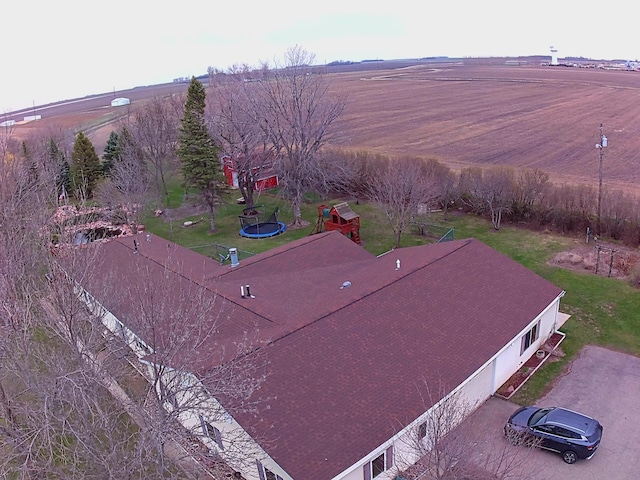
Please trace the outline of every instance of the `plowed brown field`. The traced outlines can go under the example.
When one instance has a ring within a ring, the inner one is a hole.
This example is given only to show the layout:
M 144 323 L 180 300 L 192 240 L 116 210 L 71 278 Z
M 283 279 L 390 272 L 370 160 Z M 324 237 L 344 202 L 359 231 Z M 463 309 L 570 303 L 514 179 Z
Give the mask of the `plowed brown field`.
M 617 186 L 640 191 L 640 72 L 560 67 L 528 67 L 442 65 L 437 67 L 421 66 L 385 71 L 347 73 L 335 75 L 333 81 L 336 90 L 347 93 L 347 108 L 342 118 L 344 135 L 340 142 L 344 148 L 369 150 L 389 155 L 413 155 L 438 159 L 454 168 L 472 165 L 507 165 L 538 168 L 549 172 L 556 182 L 597 184 L 599 153 L 595 146 L 600 140 L 599 125 L 603 123 L 609 146 L 604 151 L 604 181 L 607 186 Z
M 409 67 L 330 73 L 331 88 L 346 95 L 347 107 L 341 119 L 339 147 L 354 150 L 367 150 L 392 156 L 407 155 L 435 158 L 455 169 L 472 165 L 511 165 L 517 167 L 535 167 L 549 172 L 554 182 L 597 184 L 599 127 L 603 123 L 609 146 L 604 151 L 604 181 L 606 188 L 618 188 L 640 193 L 640 72 L 580 68 L 525 66 L 472 66 L 460 64 L 423 64 Z M 186 85 L 174 85 L 141 88 L 118 94 L 132 98 L 132 107 L 146 97 L 186 90 Z M 104 96 L 98 103 L 104 107 L 83 107 L 87 102 L 81 101 L 67 105 L 63 115 L 77 115 L 85 121 L 88 111 L 101 116 L 113 108 L 107 106 L 111 97 Z M 92 131 L 90 136 L 100 154 L 112 125 Z M 31 122 L 24 129 L 32 129 L 41 122 Z M 47 117 L 43 114 L 42 126 L 47 125 Z M 59 112 L 51 121 L 61 121 Z

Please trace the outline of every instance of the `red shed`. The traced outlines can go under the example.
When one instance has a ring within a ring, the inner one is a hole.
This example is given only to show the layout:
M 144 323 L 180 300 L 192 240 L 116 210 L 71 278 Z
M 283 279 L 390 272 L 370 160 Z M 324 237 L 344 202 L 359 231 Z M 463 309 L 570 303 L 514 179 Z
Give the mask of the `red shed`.
M 279 183 L 277 174 L 274 171 L 272 162 L 267 162 L 260 165 L 256 165 L 252 166 L 252 173 L 257 176 L 254 189 L 259 191 L 277 187 Z M 245 174 L 245 170 L 238 171 L 236 166 L 237 164 L 230 155 L 225 155 L 222 157 L 223 165 L 223 172 L 229 185 L 237 188 L 239 185 L 238 176 Z

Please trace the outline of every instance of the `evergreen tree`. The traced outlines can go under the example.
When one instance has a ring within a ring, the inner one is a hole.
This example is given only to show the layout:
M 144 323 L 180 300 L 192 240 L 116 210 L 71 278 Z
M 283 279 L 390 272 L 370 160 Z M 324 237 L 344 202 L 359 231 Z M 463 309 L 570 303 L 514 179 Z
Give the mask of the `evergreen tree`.
M 29 183 L 31 186 L 37 183 L 39 175 L 38 174 L 38 168 L 36 163 L 34 159 L 32 158 L 31 151 L 28 147 L 26 142 L 22 140 L 21 146 L 22 154 L 24 158 L 25 163 L 29 165 L 28 175 Z
M 102 166 L 99 158 L 91 141 L 81 132 L 77 134 L 72 153 L 72 162 L 70 172 L 75 197 L 83 199 L 91 198 L 95 187 L 102 174 Z
M 59 148 L 55 140 L 51 137 L 49 147 L 49 152 L 48 152 L 50 164 L 54 166 L 54 170 L 57 172 L 55 179 L 57 195 L 66 199 L 72 190 L 72 185 L 71 181 L 70 168 L 69 164 L 63 152 Z
M 104 174 L 108 176 L 110 172 L 113 167 L 114 162 L 119 160 L 120 152 L 120 142 L 119 135 L 114 131 L 112 131 L 108 139 L 104 149 L 103 156 L 103 163 L 102 165 Z
M 179 137 L 178 156 L 182 165 L 182 171 L 186 189 L 193 188 L 199 192 L 208 208 L 210 220 L 210 232 L 216 232 L 214 217 L 216 200 L 226 186 L 218 153 L 218 149 L 206 127 L 204 114 L 206 93 L 203 85 L 193 76 L 187 94 Z

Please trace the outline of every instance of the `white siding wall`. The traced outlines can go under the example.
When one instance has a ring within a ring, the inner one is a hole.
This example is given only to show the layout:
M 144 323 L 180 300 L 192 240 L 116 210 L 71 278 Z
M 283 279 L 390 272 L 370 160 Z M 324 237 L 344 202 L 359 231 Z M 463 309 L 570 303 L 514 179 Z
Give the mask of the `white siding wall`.
M 192 392 L 201 391 L 202 385 L 196 377 L 189 373 L 164 368 L 165 383 L 169 385 L 175 383 L 174 377 L 181 376 L 182 390 L 176 395 L 178 402 L 182 405 L 192 404 L 198 407 L 191 410 L 187 409 L 179 415 L 181 423 L 194 434 L 199 436 L 203 434 L 200 420 L 201 416 L 220 431 L 224 450 L 217 449 L 221 456 L 226 459 L 231 467 L 241 472 L 244 478 L 248 480 L 260 480 L 256 460 L 260 461 L 265 467 L 285 480 L 294 480 L 279 467 L 235 420 L 228 414 L 224 410 L 214 397 L 210 396 L 204 401 L 185 397 L 185 392 Z M 83 288 L 76 284 L 76 292 L 94 314 L 100 317 L 102 322 L 111 333 L 120 337 L 125 341 L 133 352 L 141 359 L 149 354 L 153 350 L 147 346 L 130 330 L 125 326 L 109 311 Z M 154 376 L 156 369 L 146 362 L 142 362 L 147 364 L 148 374 L 147 380 Z M 216 448 L 215 442 L 203 437 L 203 442 L 211 449 Z M 236 463 L 236 459 L 246 459 L 245 463 L 241 465 Z M 188 384 L 196 388 L 184 388 Z
M 403 470 L 412 465 L 419 459 L 418 451 L 415 445 L 419 425 L 425 422 L 429 416 L 432 408 L 422 415 L 414 422 L 403 429 L 393 441 L 393 447 L 394 467 L 376 478 L 382 480 L 393 479 L 399 470 Z M 493 373 L 493 365 L 489 363 L 466 382 L 457 392 L 453 401 L 468 413 L 476 409 L 492 394 L 491 389 Z M 384 452 L 387 446 L 379 448 L 351 470 L 340 476 L 335 476 L 333 480 L 364 480 L 364 464 Z
M 495 373 L 492 389 L 492 394 L 509 379 L 509 377 L 515 373 L 519 367 L 523 365 L 540 346 L 545 343 L 558 327 L 557 322 L 557 318 L 560 298 L 557 298 L 542 314 L 535 319 L 502 351 L 494 361 L 495 365 L 494 369 Z M 539 334 L 538 339 L 532 343 L 526 351 L 521 354 L 521 337 L 540 321 Z

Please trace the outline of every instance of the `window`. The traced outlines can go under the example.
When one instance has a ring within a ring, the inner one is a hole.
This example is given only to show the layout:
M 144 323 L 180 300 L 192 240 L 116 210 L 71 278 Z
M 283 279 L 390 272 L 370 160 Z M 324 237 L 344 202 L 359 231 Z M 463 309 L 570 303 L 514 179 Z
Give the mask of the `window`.
M 280 476 L 275 474 L 271 471 L 265 467 L 264 467 L 260 461 L 256 461 L 260 480 L 284 480 Z
M 425 423 L 420 424 L 418 428 L 419 436 L 421 438 L 425 438 L 427 435 L 427 422 L 423 422 Z
M 576 439 L 580 439 L 581 435 L 577 434 L 577 433 L 562 427 L 556 427 L 556 434 L 565 438 Z
M 555 434 L 554 428 L 553 426 L 545 425 L 540 425 L 542 426 L 535 427 L 535 429 L 542 432 L 547 433 Z
M 278 476 L 269 470 L 265 468 L 265 474 L 266 480 L 282 480 L 281 477 Z
M 175 392 L 167 385 L 161 379 L 159 382 L 159 388 L 160 398 L 165 404 L 169 404 L 174 410 L 179 408 L 179 403 L 176 396 Z
M 124 326 L 121 322 L 117 321 L 116 322 L 116 329 L 118 334 L 126 341 L 127 339 L 126 331 Z
M 372 460 L 371 464 L 371 468 L 372 478 L 376 477 L 385 471 L 385 455 L 384 453 L 373 460 Z
M 539 335 L 539 329 L 540 321 L 532 327 L 532 329 L 527 332 L 522 336 L 521 341 L 521 355 L 538 339 Z
M 205 420 L 204 417 L 200 416 L 200 420 L 202 429 L 204 435 L 210 438 L 215 441 L 220 450 L 224 450 L 220 430 L 215 427 Z
M 372 460 L 364 465 L 364 480 L 371 480 L 375 478 L 385 471 L 392 467 L 393 463 L 393 447 L 389 446 L 383 453 L 376 457 Z

